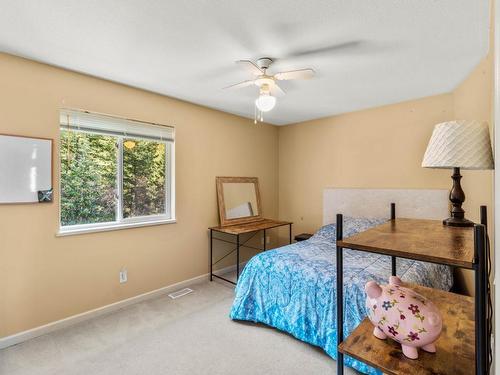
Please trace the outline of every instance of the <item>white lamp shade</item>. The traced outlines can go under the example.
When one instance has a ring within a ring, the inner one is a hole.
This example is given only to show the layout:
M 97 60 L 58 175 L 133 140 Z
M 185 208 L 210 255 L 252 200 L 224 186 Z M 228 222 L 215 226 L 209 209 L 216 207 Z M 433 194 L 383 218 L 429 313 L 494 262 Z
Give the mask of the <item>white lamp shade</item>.
M 458 167 L 464 169 L 493 169 L 493 159 L 488 124 L 477 121 L 460 120 L 441 123 L 436 125 L 434 129 L 422 162 L 422 167 L 433 168 L 453 168 Z

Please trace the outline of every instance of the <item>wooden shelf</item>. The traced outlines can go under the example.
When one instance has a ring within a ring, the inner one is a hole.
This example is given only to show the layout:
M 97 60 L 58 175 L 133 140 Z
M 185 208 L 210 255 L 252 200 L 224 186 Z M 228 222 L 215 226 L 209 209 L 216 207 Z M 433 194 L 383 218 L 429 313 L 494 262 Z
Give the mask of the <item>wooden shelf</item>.
M 292 222 L 285 221 L 281 221 L 270 219 L 259 219 L 258 221 L 228 226 L 221 226 L 211 227 L 208 229 L 223 233 L 235 235 L 239 234 L 248 233 L 261 230 L 274 228 L 286 225 L 292 224 Z
M 472 227 L 464 228 L 444 226 L 441 221 L 412 219 L 396 219 L 339 241 L 338 245 L 344 248 L 354 249 L 412 259 L 431 262 L 472 269 L 474 264 L 474 232 Z
M 415 360 L 409 359 L 402 353 L 400 344 L 391 339 L 383 340 L 378 339 L 372 334 L 374 326 L 367 318 L 358 326 L 346 340 L 339 345 L 339 351 L 379 369 L 387 374 L 394 375 L 412 374 L 423 375 L 439 374 L 468 375 L 475 373 L 475 336 L 474 305 L 473 298 L 443 291 L 414 285 L 408 285 L 420 294 L 432 300 L 439 309 L 443 317 L 443 328 L 440 338 L 436 341 L 437 352 L 432 354 L 419 350 L 419 358 Z

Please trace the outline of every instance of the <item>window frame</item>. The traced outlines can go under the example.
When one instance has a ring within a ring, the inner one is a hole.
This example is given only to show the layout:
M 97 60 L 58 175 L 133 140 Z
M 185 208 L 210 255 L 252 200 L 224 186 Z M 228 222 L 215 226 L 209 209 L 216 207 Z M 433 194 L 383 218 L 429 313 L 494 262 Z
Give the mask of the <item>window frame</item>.
M 117 140 L 117 153 L 116 158 L 117 172 L 116 176 L 117 188 L 116 206 L 115 210 L 116 220 L 108 222 L 69 225 L 63 226 L 61 222 L 62 210 L 62 183 L 61 174 L 62 170 L 61 155 L 61 147 L 59 147 L 59 159 L 58 157 L 59 169 L 58 187 L 59 197 L 59 230 L 56 236 L 61 236 L 106 231 L 172 223 L 176 223 L 175 210 L 175 141 L 167 140 L 152 140 L 147 137 L 142 138 L 136 135 L 131 136 L 117 135 L 110 135 Z M 165 178 L 166 182 L 165 187 L 165 213 L 152 215 L 123 218 L 123 145 L 124 139 L 133 139 L 158 142 L 165 144 Z M 61 137 L 62 131 L 69 131 L 93 134 L 103 134 L 97 130 L 95 131 L 79 129 L 65 129 L 61 128 L 59 131 L 59 146 L 61 146 Z

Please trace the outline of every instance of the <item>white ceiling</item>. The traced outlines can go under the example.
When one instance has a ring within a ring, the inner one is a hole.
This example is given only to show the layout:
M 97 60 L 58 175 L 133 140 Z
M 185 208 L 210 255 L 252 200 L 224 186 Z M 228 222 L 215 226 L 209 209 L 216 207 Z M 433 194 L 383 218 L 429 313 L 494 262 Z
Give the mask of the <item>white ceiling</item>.
M 318 75 L 312 80 L 281 83 L 287 95 L 279 99 L 275 109 L 264 117 L 267 123 L 286 124 L 452 91 L 488 52 L 488 0 L 353 0 L 349 1 L 333 0 L 107 0 L 0 0 L 0 50 L 9 53 L 174 97 L 250 118 L 254 116 L 253 102 L 259 92 L 256 86 L 235 91 L 221 90 L 226 86 L 249 78 L 248 74 L 235 64 L 235 60 L 268 56 L 277 59 L 272 71 L 313 67 Z M 340 45 L 334 51 L 326 47 Z

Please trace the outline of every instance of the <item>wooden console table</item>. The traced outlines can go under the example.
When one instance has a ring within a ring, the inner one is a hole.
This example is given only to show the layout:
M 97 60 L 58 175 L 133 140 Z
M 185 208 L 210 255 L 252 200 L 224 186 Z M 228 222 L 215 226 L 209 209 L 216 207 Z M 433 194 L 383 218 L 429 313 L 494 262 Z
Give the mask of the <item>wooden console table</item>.
M 247 223 L 228 226 L 224 226 L 210 227 L 210 256 L 211 260 L 210 265 L 210 281 L 212 281 L 214 277 L 236 285 L 239 277 L 240 270 L 239 268 L 240 248 L 245 247 L 259 250 L 266 251 L 266 230 L 283 226 L 289 226 L 289 243 L 292 244 L 292 222 L 267 219 L 261 219 L 256 221 Z M 220 241 L 236 245 L 236 248 L 226 255 L 226 256 L 236 251 L 236 283 L 230 280 L 213 273 L 213 239 Z M 240 235 L 254 232 L 255 234 L 260 231 L 263 231 L 263 248 L 256 248 L 245 244 L 249 241 L 249 239 L 243 243 L 240 243 Z M 218 237 L 214 237 L 214 232 L 222 233 L 234 236 L 236 237 L 236 242 L 232 242 Z

